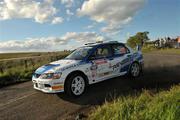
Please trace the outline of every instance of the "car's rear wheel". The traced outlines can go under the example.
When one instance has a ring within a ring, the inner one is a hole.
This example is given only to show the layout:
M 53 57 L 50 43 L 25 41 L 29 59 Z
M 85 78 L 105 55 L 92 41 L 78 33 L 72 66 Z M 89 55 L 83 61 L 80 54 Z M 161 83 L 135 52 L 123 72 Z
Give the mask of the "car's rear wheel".
M 77 97 L 81 95 L 85 92 L 86 87 L 86 83 L 85 78 L 83 75 L 79 74 L 73 74 L 75 75 L 71 75 L 67 81 L 65 85 L 65 91 L 69 96 L 73 96 Z
M 141 66 L 136 62 L 132 63 L 132 64 L 129 72 L 130 76 L 135 78 L 139 76 L 141 71 Z

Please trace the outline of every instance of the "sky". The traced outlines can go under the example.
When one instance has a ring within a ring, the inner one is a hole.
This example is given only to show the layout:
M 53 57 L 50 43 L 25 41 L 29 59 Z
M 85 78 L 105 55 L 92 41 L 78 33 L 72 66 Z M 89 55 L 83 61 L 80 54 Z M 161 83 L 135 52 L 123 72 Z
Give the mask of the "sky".
M 21 52 L 58 51 L 66 49 L 73 49 L 83 45 L 88 42 L 105 41 L 114 41 L 125 42 L 130 36 L 134 35 L 138 32 L 149 31 L 149 36 L 151 40 L 167 36 L 174 37 L 180 36 L 180 0 L 0 0 L 0 52 Z

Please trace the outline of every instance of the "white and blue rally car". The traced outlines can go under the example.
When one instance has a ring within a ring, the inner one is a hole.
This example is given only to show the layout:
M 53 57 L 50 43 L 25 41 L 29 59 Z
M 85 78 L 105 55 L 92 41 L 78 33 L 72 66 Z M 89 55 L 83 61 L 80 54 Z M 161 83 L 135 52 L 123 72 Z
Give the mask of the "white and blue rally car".
M 132 77 L 138 77 L 142 71 L 143 63 L 143 56 L 141 51 L 135 51 L 126 45 L 115 41 L 103 43 L 94 43 L 86 44 L 85 46 L 78 48 L 65 58 L 54 62 L 52 62 L 37 69 L 33 75 L 32 79 L 33 83 L 35 89 L 48 93 L 66 92 L 68 95 L 75 96 L 79 96 L 83 94 L 88 85 L 109 79 L 111 78 L 128 74 Z

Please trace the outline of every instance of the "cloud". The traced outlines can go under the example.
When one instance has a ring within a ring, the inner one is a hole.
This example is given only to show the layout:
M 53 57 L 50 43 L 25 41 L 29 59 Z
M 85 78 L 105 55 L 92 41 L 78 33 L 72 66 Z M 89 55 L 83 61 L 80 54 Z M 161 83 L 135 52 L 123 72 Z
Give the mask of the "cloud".
M 78 33 L 74 32 L 68 32 L 63 36 L 59 37 L 55 37 L 39 38 L 30 38 L 23 40 L 12 40 L 4 42 L 0 42 L 0 52 L 21 52 L 38 51 L 49 51 L 58 50 L 62 50 L 62 46 L 65 49 L 67 49 L 66 45 L 67 46 L 73 46 L 69 44 L 67 44 L 71 41 L 73 41 L 79 44 L 80 45 L 90 42 L 103 41 L 105 41 L 109 39 L 98 34 L 94 32 L 82 32 Z M 74 46 L 73 48 L 69 47 L 67 48 L 70 49 L 74 49 Z
M 72 12 L 71 12 L 68 8 L 66 11 L 67 17 L 67 21 L 70 21 L 71 17 L 75 14 Z
M 103 27 L 101 30 L 104 32 L 110 33 L 114 33 L 118 32 L 127 24 L 131 21 L 133 17 L 137 12 L 144 4 L 144 1 L 146 0 L 91 0 L 87 1 L 84 1 L 84 2 L 81 7 L 82 8 L 77 9 L 77 14 L 80 16 L 90 16 L 91 19 L 96 21 L 97 22 L 102 22 L 107 24 L 107 26 Z
M 68 8 L 66 11 L 66 14 L 70 16 L 74 15 L 73 11 L 72 13 Z
M 61 0 L 61 3 L 65 5 L 66 8 L 69 8 L 73 6 L 74 2 L 74 0 Z
M 82 32 L 78 33 L 74 32 L 69 32 L 65 34 L 66 35 L 61 38 L 64 40 L 73 40 L 77 42 L 85 43 L 89 42 L 104 41 L 108 40 L 109 39 L 102 36 L 97 34 L 98 33 L 92 32 Z
M 94 26 L 93 25 L 89 25 L 85 28 L 90 29 L 92 29 Z
M 55 16 L 57 12 L 57 9 L 53 6 L 54 0 L 46 0 L 39 2 L 35 0 L 2 0 L 0 3 L 0 20 L 5 20 L 19 18 L 34 19 L 34 21 L 39 23 L 52 22 L 52 20 L 54 20 L 56 16 Z
M 56 24 L 61 23 L 63 22 L 63 18 L 59 17 L 55 17 L 52 21 L 52 24 Z
M 95 27 L 97 23 L 95 22 L 93 23 L 92 24 L 85 27 L 85 29 L 91 29 Z
M 18 41 L 13 40 L 5 42 L 0 42 L 0 51 L 3 52 L 11 52 L 26 51 L 43 51 L 47 50 L 47 48 L 50 50 L 52 50 L 53 46 L 66 44 L 66 41 L 64 41 L 59 38 L 51 37 L 47 37 L 49 38 L 34 38 Z

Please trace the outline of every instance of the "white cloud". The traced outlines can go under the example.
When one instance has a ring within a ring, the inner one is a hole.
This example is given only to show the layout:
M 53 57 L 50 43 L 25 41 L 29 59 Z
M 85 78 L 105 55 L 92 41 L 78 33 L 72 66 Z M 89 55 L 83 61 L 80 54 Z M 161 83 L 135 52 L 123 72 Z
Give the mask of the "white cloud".
M 70 16 L 74 15 L 73 11 L 72 13 L 68 8 L 66 11 L 66 14 Z
M 93 25 L 89 25 L 85 28 L 90 29 L 92 29 L 94 26 Z
M 0 20 L 4 20 L 18 18 L 34 19 L 35 21 L 39 23 L 52 22 L 57 12 L 57 9 L 53 6 L 54 0 L 46 0 L 39 2 L 35 0 L 2 0 L 2 2 L 0 2 Z
M 59 45 L 66 44 L 66 41 L 62 40 L 59 38 L 51 37 L 47 37 L 49 38 L 35 38 L 27 39 L 23 41 L 21 40 L 22 41 L 13 40 L 5 42 L 1 42 L 0 45 L 0 51 L 3 52 L 10 52 L 27 51 L 46 51 L 48 48 L 48 50 L 52 50 L 53 46 Z
M 92 32 L 82 32 L 78 33 L 74 32 L 69 32 L 65 34 L 66 35 L 61 38 L 64 40 L 76 40 L 74 41 L 84 43 L 90 42 L 103 41 L 107 41 L 105 40 L 109 39 L 102 36 L 97 34 L 98 33 Z
M 82 45 L 89 42 L 104 41 L 108 40 L 108 38 L 106 38 L 94 32 L 82 32 L 78 33 L 74 32 L 68 32 L 63 36 L 59 37 L 55 37 L 39 38 L 29 38 L 25 40 L 12 40 L 4 42 L 0 42 L 0 52 L 18 52 L 41 51 L 49 51 L 58 50 L 62 50 L 62 48 L 66 49 L 68 48 L 64 46 L 68 46 L 69 49 L 75 49 L 69 46 L 73 46 L 69 44 L 68 45 L 69 41 L 73 41 L 79 43 L 77 44 Z
M 61 23 L 63 22 L 63 18 L 59 17 L 55 17 L 52 21 L 52 24 L 56 24 Z
M 144 4 L 144 1 L 146 0 L 90 0 L 88 1 L 84 1 L 84 2 L 81 7 L 77 10 L 77 14 L 80 16 L 90 16 L 91 19 L 96 21 L 97 22 L 103 22 L 107 24 L 107 26 L 106 26 L 101 29 L 103 32 L 113 33 L 117 32 L 121 29 L 122 29 L 124 25 L 128 24 L 136 13 Z
M 73 6 L 74 2 L 74 0 L 61 0 L 61 3 L 65 5 L 66 8 L 69 8 Z
M 96 22 L 94 22 L 94 23 L 85 27 L 85 29 L 91 29 L 95 27 L 96 26 Z
M 75 14 L 72 12 L 71 12 L 68 8 L 66 11 L 67 17 L 67 21 L 70 21 L 71 17 Z

